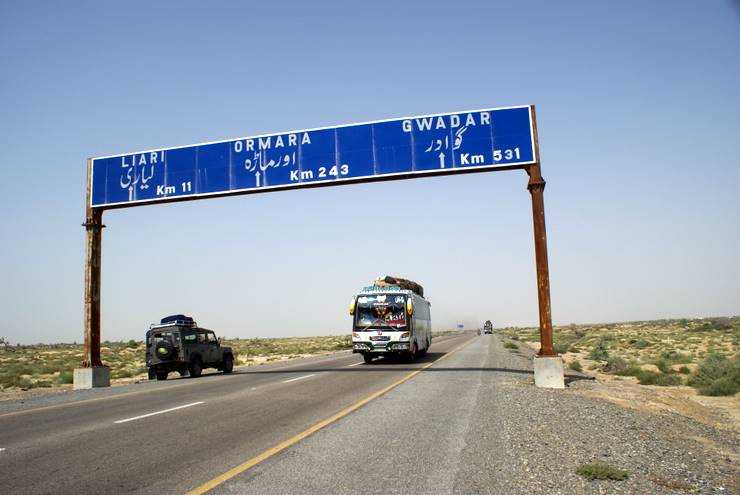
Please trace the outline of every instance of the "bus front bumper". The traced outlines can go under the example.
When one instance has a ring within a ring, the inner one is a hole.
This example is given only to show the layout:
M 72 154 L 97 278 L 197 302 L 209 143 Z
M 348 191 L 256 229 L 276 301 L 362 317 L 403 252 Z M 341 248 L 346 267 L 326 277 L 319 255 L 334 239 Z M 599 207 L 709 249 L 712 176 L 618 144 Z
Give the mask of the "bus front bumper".
M 360 353 L 375 352 L 380 353 L 397 352 L 401 352 L 410 350 L 410 342 L 405 341 L 403 342 L 390 342 L 386 343 L 366 342 L 353 342 L 353 353 Z

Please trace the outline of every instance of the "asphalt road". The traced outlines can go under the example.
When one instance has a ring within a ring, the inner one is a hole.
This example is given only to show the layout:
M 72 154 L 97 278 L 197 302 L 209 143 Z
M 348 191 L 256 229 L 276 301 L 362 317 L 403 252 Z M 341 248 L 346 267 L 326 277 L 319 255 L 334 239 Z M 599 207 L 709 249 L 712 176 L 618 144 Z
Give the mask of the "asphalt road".
M 224 474 L 208 494 L 281 494 L 310 495 L 341 494 L 366 495 L 472 495 L 589 495 L 594 494 L 655 495 L 740 493 L 739 472 L 732 460 L 740 451 L 736 437 L 678 415 L 647 413 L 578 395 L 579 390 L 599 389 L 596 382 L 568 373 L 566 390 L 539 389 L 533 385 L 532 352 L 527 346 L 509 342 L 519 349 L 506 348 L 499 335 L 483 335 L 371 402 L 311 436 L 256 465 Z M 596 462 L 627 471 L 627 480 L 589 480 L 577 474 L 578 467 Z
M 212 374 L 196 379 L 180 379 L 72 393 L 55 403 L 35 401 L 0 410 L 0 477 L 2 493 L 185 493 L 304 431 L 435 361 L 474 338 L 474 333 L 458 336 L 436 338 L 428 355 L 411 363 L 378 361 L 370 365 L 363 364 L 361 356 L 347 353 L 239 370 L 230 375 Z

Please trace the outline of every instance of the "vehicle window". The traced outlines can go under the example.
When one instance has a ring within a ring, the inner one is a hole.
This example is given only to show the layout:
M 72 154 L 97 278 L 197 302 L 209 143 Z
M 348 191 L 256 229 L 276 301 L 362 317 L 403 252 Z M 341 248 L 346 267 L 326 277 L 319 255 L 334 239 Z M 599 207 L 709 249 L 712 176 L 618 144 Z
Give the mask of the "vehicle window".
M 206 342 L 206 333 L 204 332 L 198 332 L 197 335 L 197 341 L 200 345 L 201 344 Z
M 217 341 L 217 339 L 214 333 L 212 332 L 210 332 L 205 335 L 207 335 L 207 339 L 209 343 L 216 343 Z
M 379 328 L 400 327 L 406 325 L 406 313 L 405 309 L 406 299 L 406 295 L 382 294 L 379 295 L 371 294 L 358 297 L 356 308 L 356 327 L 361 330 L 367 330 Z
M 192 344 L 196 342 L 196 334 L 191 332 L 187 333 L 183 333 L 183 339 L 184 343 L 188 344 Z
M 417 320 L 430 320 L 430 313 L 428 304 L 423 299 L 416 304 L 414 308 L 415 314 Z
M 156 344 L 164 340 L 166 340 L 171 341 L 173 337 L 173 333 L 171 332 L 160 332 L 153 334 L 151 337 L 152 344 Z

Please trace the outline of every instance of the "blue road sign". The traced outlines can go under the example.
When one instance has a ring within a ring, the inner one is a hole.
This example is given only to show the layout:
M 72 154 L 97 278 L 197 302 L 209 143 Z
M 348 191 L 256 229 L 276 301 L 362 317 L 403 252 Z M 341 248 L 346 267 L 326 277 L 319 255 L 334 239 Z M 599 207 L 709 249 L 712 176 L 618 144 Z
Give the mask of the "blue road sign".
M 213 196 L 252 193 L 289 188 L 408 178 L 506 168 L 519 168 L 535 163 L 535 144 L 531 106 L 521 106 L 430 115 L 265 135 L 96 158 L 92 159 L 91 207 L 96 208 L 133 206 L 154 202 L 202 198 Z

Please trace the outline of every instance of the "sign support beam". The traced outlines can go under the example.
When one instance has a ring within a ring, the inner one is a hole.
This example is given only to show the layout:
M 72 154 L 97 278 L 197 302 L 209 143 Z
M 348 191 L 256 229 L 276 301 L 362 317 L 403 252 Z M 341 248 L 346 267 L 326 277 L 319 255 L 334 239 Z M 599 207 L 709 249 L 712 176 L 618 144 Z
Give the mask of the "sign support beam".
M 533 127 L 533 137 L 535 145 L 535 157 L 536 163 L 526 168 L 529 178 L 527 188 L 531 194 L 532 204 L 534 239 L 538 293 L 539 319 L 541 347 L 538 356 L 558 356 L 553 347 L 552 323 L 551 310 L 549 273 L 544 207 L 544 191 L 546 183 L 541 174 L 538 141 L 534 106 L 530 108 Z
M 100 293 L 102 241 L 102 229 L 106 226 L 102 223 L 103 209 L 93 209 L 90 202 L 91 186 L 90 175 L 92 171 L 92 160 L 88 159 L 88 175 L 86 213 L 86 219 L 83 225 L 86 229 L 85 289 L 84 310 L 84 351 L 82 367 L 86 368 L 99 367 L 103 366 L 100 355 Z

